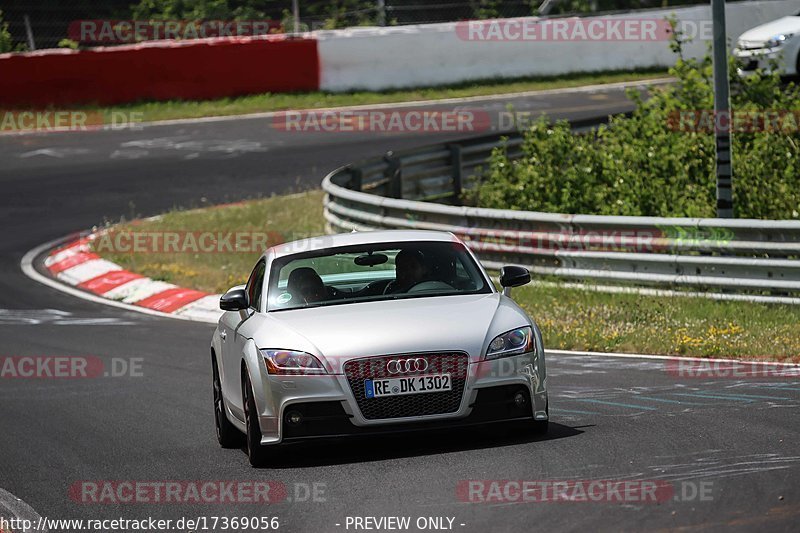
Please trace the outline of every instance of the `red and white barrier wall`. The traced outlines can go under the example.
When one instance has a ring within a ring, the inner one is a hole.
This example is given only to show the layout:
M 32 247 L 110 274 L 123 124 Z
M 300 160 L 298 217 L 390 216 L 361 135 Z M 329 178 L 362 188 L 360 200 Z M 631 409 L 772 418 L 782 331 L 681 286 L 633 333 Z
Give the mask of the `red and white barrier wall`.
M 280 35 L 206 39 L 183 41 L 156 41 L 135 45 L 92 49 L 84 51 L 60 50 L 0 55 L 0 106 L 19 107 L 97 103 L 107 105 L 141 100 L 206 99 L 258 93 L 323 90 L 342 91 L 358 89 L 379 90 L 437 85 L 493 78 L 552 75 L 674 65 L 675 58 L 665 37 L 656 40 L 618 39 L 470 39 L 464 22 L 426 25 L 321 31 L 294 38 Z M 605 17 L 586 17 L 583 22 L 635 19 L 662 20 L 669 15 L 677 18 L 682 28 L 697 32 L 695 40 L 684 49 L 690 57 L 704 54 L 711 35 L 710 6 L 696 6 L 677 9 L 651 10 Z M 728 35 L 731 42 L 747 29 L 762 23 L 800 11 L 800 0 L 765 0 L 728 3 L 726 7 Z M 535 18 L 487 22 L 501 24 L 538 24 Z
M 219 307 L 219 294 L 214 295 L 191 289 L 182 288 L 166 282 L 154 280 L 126 270 L 114 263 L 101 258 L 91 251 L 90 244 L 95 235 L 76 240 L 52 250 L 45 259 L 44 267 L 51 275 L 63 283 L 85 290 L 103 298 L 193 320 L 215 323 L 221 314 Z

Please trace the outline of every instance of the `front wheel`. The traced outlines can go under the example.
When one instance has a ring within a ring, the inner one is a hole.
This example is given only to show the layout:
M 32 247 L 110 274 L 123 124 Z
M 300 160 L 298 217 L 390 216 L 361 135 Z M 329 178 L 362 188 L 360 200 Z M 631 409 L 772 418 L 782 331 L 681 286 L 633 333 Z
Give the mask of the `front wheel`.
M 534 420 L 530 428 L 530 432 L 534 435 L 544 435 L 548 433 L 549 427 L 549 402 L 546 406 L 546 412 L 548 416 L 548 420 Z
M 243 399 L 247 432 L 246 440 L 248 458 L 251 466 L 256 467 L 263 466 L 267 460 L 267 449 L 260 443 L 262 434 L 258 420 L 258 414 L 254 398 L 252 386 L 249 376 L 245 371 L 243 382 Z
M 218 369 L 216 358 L 212 356 L 213 374 L 213 391 L 215 422 L 217 440 L 222 448 L 235 448 L 241 446 L 242 438 L 242 433 L 227 419 L 225 404 L 222 392 L 221 381 Z
M 544 435 L 548 433 L 549 427 L 549 420 L 544 420 L 542 421 L 538 420 L 534 420 L 530 429 L 530 433 L 534 435 Z
M 800 53 L 799 51 L 797 56 L 796 63 L 796 68 L 795 77 L 796 79 L 800 79 Z

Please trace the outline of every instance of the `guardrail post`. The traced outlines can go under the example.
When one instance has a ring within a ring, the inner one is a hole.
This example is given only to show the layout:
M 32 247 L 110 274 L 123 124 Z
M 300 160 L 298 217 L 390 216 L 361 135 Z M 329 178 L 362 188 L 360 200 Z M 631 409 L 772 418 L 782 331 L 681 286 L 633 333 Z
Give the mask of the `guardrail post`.
M 392 198 L 402 199 L 402 162 L 400 158 L 394 155 L 394 152 L 388 151 L 384 156 L 384 160 L 387 164 L 387 167 L 384 171 L 384 176 L 390 180 L 389 189 L 390 187 L 390 194 Z
M 451 161 L 453 185 L 454 204 L 460 204 L 463 184 L 463 166 L 462 147 L 458 144 L 450 144 L 449 149 L 451 153 Z

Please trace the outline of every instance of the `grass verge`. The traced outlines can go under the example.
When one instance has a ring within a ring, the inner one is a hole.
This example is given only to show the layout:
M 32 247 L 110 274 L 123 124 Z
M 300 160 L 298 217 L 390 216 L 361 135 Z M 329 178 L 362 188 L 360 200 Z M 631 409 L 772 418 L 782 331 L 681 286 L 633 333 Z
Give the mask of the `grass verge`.
M 184 101 L 148 102 L 109 107 L 89 106 L 83 110 L 102 113 L 107 116 L 113 112 L 140 113 L 143 120 L 147 122 L 176 119 L 234 115 L 294 109 L 307 109 L 403 102 L 501 94 L 529 91 L 554 89 L 660 78 L 667 75 L 666 69 L 644 69 L 646 70 L 580 74 L 543 78 L 526 78 L 465 83 L 447 86 L 378 92 L 364 91 L 345 93 L 329 93 L 325 92 L 262 94 L 203 101 Z
M 121 235 L 151 233 L 161 235 L 172 233 L 191 232 L 195 234 L 206 232 L 218 233 L 233 232 L 243 235 L 255 233 L 267 234 L 269 245 L 323 234 L 325 230 L 322 205 L 323 195 L 321 189 L 297 194 L 272 197 L 227 205 L 187 210 L 175 210 L 155 219 L 123 224 L 114 227 L 114 232 Z M 157 280 L 161 280 L 183 286 L 220 294 L 234 285 L 245 283 L 252 268 L 259 256 L 258 252 L 212 253 L 195 253 L 191 251 L 179 253 L 149 253 L 108 252 L 102 242 L 98 242 L 97 248 L 100 255 L 130 270 Z
M 724 302 L 690 297 L 660 297 L 631 294 L 609 294 L 569 288 L 533 284 L 514 291 L 513 297 L 540 324 L 547 348 L 659 354 L 800 362 L 800 306 Z M 119 231 L 267 232 L 272 242 L 322 234 L 324 230 L 322 211 L 322 191 L 317 190 L 286 196 L 280 196 L 219 207 L 170 212 L 156 220 L 138 222 L 117 227 Z M 126 254 L 100 252 L 104 257 L 141 274 L 180 285 L 215 292 L 222 292 L 231 286 L 244 283 L 259 253 L 224 253 Z

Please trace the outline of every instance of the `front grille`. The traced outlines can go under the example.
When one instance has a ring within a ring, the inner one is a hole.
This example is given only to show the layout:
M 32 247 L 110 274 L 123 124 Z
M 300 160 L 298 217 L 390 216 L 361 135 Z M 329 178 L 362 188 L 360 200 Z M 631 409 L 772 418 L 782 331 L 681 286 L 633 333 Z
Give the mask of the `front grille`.
M 466 382 L 469 360 L 466 354 L 458 352 L 413 354 L 382 356 L 349 361 L 344 366 L 344 372 L 360 410 L 365 419 L 372 420 L 413 417 L 429 415 L 453 413 L 459 410 Z M 391 359 L 424 358 L 428 363 L 428 368 L 424 371 L 404 373 L 402 376 L 427 375 L 446 373 L 451 374 L 452 390 L 390 397 L 366 398 L 364 383 L 366 379 L 380 379 L 400 376 L 388 374 L 386 366 Z
M 753 71 L 757 70 L 758 66 L 758 61 L 754 60 L 751 60 L 745 65 L 741 67 L 743 71 Z

